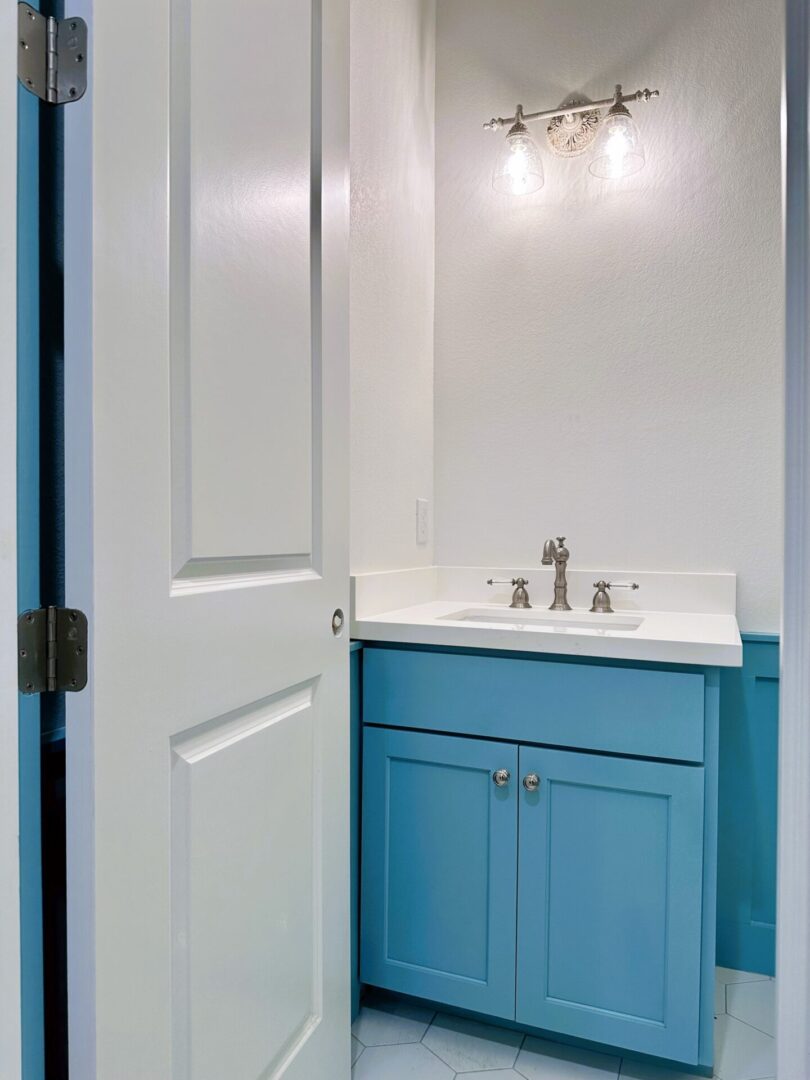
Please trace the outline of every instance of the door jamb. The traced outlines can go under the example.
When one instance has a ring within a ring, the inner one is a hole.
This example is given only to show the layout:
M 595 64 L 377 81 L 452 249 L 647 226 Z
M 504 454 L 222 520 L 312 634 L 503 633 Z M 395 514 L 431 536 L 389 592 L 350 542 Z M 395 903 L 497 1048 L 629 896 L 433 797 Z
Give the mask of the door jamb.
M 810 1075 L 810 1030 L 806 1022 L 810 1003 L 810 798 L 810 542 L 810 276 L 810 150 L 808 94 L 810 90 L 810 17 L 806 0 L 787 0 L 783 137 L 786 317 L 785 364 L 785 543 L 781 675 L 777 927 L 777 1060 L 779 1080 L 799 1080 Z
M 16 522 L 17 488 L 16 476 L 17 296 L 17 166 L 16 141 L 17 123 L 17 5 L 7 1 L 0 16 L 0 47 L 4 51 L 0 69 L 6 73 L 0 85 L 0 130 L 14 135 L 6 140 L 0 160 L 0 382 L 3 388 L 0 398 L 0 503 L 3 511 L 0 520 L 0 1047 L 0 1077 L 4 1080 L 18 1080 L 22 1069 L 19 859 L 18 695 L 16 685 L 17 549 Z

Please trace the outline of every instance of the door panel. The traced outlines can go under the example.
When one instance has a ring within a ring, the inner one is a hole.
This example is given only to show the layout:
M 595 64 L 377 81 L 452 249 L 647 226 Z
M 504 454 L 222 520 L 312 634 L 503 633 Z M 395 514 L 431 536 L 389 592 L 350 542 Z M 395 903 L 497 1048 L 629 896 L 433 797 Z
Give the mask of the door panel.
M 367 983 L 504 1017 L 514 1018 L 514 969 L 517 814 L 516 776 L 518 748 L 510 745 L 366 727 L 364 734 L 362 945 L 361 977 Z M 507 768 L 511 775 L 509 783 L 499 788 L 493 782 L 494 771 Z
M 234 7 L 189 0 L 171 0 L 172 77 L 170 111 L 171 169 L 170 295 L 172 394 L 174 572 L 179 577 L 258 570 L 311 568 L 313 547 L 313 462 L 319 459 L 313 443 L 313 390 L 320 395 L 318 342 L 311 322 L 320 305 L 320 266 L 317 234 L 310 242 L 312 180 L 318 181 L 318 145 L 311 135 L 320 127 L 320 100 L 312 101 L 313 62 L 320 50 L 317 4 L 295 0 L 241 0 L 236 8 L 239 33 L 234 33 Z
M 321 744 L 316 686 L 311 683 L 179 735 L 172 740 L 172 913 L 175 1074 L 178 1078 L 217 1080 L 226 1075 L 272 1076 L 316 1025 L 323 1006 L 319 972 L 323 961 L 319 929 L 322 898 L 318 869 L 322 856 L 322 832 L 317 812 L 321 791 L 318 783 L 300 783 L 303 770 L 318 778 Z M 270 981 L 283 973 L 284 991 L 271 1015 L 264 1011 Z M 241 1033 L 237 1042 L 220 1038 L 223 1027 Z M 225 984 L 239 987 L 238 993 L 223 995 L 219 990 Z
M 518 1020 L 531 1025 L 687 1062 L 698 1060 L 700 986 L 703 772 L 701 768 L 523 747 L 520 752 L 520 774 L 537 773 L 541 788 L 534 794 L 521 789 L 518 939 Z
M 67 389 L 67 602 L 87 610 L 91 624 L 90 684 L 69 702 L 67 730 L 71 1073 L 89 1080 L 349 1077 L 349 809 L 348 638 L 331 633 L 332 612 L 348 603 L 347 123 L 348 0 L 238 0 L 219 10 L 201 0 L 147 0 L 138 7 L 138 34 L 120 34 L 132 12 L 112 0 L 92 12 L 93 75 L 90 93 L 66 115 Z M 140 86 L 138 94 L 121 96 L 123 84 Z

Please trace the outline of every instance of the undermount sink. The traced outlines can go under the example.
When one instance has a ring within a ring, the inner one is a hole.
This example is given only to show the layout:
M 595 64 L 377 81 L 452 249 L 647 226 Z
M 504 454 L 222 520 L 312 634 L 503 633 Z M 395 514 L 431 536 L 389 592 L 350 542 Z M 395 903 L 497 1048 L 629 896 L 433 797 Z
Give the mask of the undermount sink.
M 640 616 L 609 614 L 594 614 L 582 612 L 556 612 L 521 609 L 509 610 L 494 610 L 490 608 L 467 608 L 439 617 L 440 620 L 473 623 L 484 625 L 502 625 L 517 630 L 558 633 L 562 634 L 569 633 L 603 635 L 613 632 L 633 632 L 639 629 L 645 620 Z

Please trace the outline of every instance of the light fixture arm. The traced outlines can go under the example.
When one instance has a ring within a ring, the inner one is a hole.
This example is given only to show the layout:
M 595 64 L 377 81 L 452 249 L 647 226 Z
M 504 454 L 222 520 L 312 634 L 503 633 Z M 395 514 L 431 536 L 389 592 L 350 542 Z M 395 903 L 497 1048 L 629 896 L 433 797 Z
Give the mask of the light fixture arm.
M 497 130 L 503 127 L 512 125 L 519 121 L 526 123 L 534 121 L 551 119 L 555 117 L 584 113 L 629 102 L 646 101 L 659 96 L 659 90 L 643 89 L 630 94 L 622 94 L 621 85 L 617 85 L 616 90 L 613 96 L 599 101 L 531 113 L 524 113 L 521 105 L 517 106 L 515 115 L 508 118 L 494 118 L 483 124 L 484 129 Z

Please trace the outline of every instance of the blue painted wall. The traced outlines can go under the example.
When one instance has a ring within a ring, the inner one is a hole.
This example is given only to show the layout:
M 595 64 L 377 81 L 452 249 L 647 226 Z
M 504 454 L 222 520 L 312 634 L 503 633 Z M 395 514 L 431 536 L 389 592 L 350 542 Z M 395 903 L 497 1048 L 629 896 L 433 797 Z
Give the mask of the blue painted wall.
M 724 669 L 721 678 L 717 957 L 721 965 L 773 975 L 775 960 L 776 861 L 778 743 L 779 644 L 776 635 L 744 635 L 744 663 L 742 669 Z
M 17 480 L 18 484 L 18 610 L 40 607 L 40 422 L 40 260 L 39 167 L 40 113 L 38 99 L 19 87 L 18 92 L 18 402 Z M 23 1080 L 41 1080 L 45 1076 L 41 848 L 40 716 L 41 698 L 20 696 L 19 707 L 22 994 L 22 1032 Z
M 350 810 L 351 908 L 351 1012 L 353 1022 L 360 1010 L 359 950 L 359 892 L 360 870 L 360 811 L 362 680 L 361 676 L 362 648 L 361 643 L 352 643 L 350 654 L 350 725 L 350 757 L 351 763 L 350 792 L 351 806 Z

